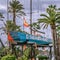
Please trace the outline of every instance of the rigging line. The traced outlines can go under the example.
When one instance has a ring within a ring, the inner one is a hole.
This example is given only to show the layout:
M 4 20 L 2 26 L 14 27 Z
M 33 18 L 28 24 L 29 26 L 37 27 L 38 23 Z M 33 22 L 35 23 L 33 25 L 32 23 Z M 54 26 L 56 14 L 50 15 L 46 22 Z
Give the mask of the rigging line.
M 39 12 L 32 12 L 34 14 Z M 30 14 L 28 11 L 26 14 Z

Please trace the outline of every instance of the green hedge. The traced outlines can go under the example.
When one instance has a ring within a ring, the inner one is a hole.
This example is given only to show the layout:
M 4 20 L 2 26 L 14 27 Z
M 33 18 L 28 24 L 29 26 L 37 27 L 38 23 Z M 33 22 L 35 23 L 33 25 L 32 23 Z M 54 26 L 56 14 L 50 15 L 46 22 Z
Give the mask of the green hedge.
M 47 60 L 49 58 L 46 56 L 38 56 L 38 59 L 41 60 Z
M 5 56 L 4 56 L 0 59 L 3 60 L 16 60 L 15 56 L 13 55 L 7 55 Z

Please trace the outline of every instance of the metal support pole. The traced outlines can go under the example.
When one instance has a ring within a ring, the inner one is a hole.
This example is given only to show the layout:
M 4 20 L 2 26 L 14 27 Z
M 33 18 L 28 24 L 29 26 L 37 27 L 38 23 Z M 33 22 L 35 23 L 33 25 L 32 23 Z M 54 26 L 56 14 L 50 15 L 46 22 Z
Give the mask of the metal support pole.
M 32 24 L 32 0 L 30 0 L 30 25 Z M 30 31 L 31 35 L 32 33 L 32 26 L 30 26 Z
M 9 20 L 8 8 L 8 6 L 9 0 L 7 0 L 7 20 Z

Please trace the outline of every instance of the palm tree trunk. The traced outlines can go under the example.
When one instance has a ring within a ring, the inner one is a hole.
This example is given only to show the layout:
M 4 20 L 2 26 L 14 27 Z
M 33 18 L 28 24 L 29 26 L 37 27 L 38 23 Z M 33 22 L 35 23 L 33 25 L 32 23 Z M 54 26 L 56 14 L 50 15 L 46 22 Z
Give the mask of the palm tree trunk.
M 15 18 L 16 20 L 16 14 L 14 9 L 13 12 L 13 20 L 14 24 L 16 24 L 15 20 L 16 22 Z
M 58 38 L 59 40 L 59 57 L 60 55 L 60 37 Z
M 56 49 L 56 32 L 55 28 L 52 28 L 52 32 L 53 40 L 53 44 L 54 52 L 55 60 L 57 60 L 56 57 L 56 52 L 57 54 Z
M 58 55 L 57 59 L 59 60 L 60 59 L 59 52 L 60 54 L 59 49 L 60 45 L 59 47 L 60 41 L 59 40 L 59 36 L 57 36 L 57 57 Z M 59 58 L 58 59 L 58 57 L 59 57 Z
M 0 38 L 0 41 L 2 45 L 2 47 L 5 47 L 1 40 Z

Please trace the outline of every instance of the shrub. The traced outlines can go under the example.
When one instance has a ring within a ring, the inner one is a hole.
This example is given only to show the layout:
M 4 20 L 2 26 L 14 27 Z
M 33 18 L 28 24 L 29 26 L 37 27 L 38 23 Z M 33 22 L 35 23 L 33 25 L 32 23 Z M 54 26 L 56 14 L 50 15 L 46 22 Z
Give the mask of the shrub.
M 16 60 L 15 56 L 13 55 L 7 55 L 5 56 L 4 56 L 0 59 L 3 60 Z
M 41 60 L 39 59 L 44 60 L 48 59 L 48 57 L 46 56 L 38 56 L 38 59 Z

